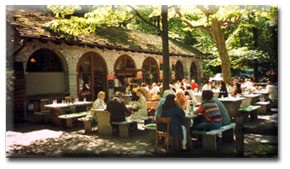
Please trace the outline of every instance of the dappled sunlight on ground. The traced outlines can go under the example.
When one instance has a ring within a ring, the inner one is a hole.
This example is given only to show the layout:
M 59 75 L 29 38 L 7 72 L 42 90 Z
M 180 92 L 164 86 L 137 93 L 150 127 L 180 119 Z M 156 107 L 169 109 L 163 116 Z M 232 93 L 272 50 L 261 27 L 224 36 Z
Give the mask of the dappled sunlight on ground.
M 223 143 L 219 137 L 218 141 L 218 152 L 207 152 L 203 150 L 199 143 L 193 142 L 193 150 L 186 152 L 171 152 L 167 154 L 161 149 L 156 152 L 154 150 L 154 145 L 148 137 L 148 133 L 140 127 L 138 126 L 139 130 L 127 139 L 114 136 L 108 136 L 97 133 L 97 128 L 92 132 L 88 134 L 84 134 L 84 130 L 82 125 L 77 126 L 72 129 L 61 128 L 50 124 L 38 124 L 27 123 L 23 124 L 19 124 L 13 131 L 6 131 L 6 157 L 13 157 L 69 157 L 126 157 L 178 157 L 201 158 L 231 158 L 236 157 L 236 147 L 235 143 Z M 261 157 L 274 158 L 278 158 L 278 132 L 277 115 L 271 116 L 264 116 L 260 118 L 253 123 L 247 123 L 244 136 L 245 150 L 244 155 L 248 158 L 257 158 Z

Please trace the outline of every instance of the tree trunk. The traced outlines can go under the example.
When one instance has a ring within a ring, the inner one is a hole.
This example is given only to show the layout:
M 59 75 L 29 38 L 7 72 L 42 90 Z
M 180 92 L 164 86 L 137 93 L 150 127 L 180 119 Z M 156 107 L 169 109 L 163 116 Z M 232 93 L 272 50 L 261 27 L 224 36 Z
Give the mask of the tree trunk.
M 212 19 L 212 28 L 210 33 L 214 40 L 218 49 L 219 54 L 221 61 L 221 68 L 222 70 L 223 80 L 227 83 L 231 84 L 231 64 L 227 49 L 225 41 L 223 29 L 222 31 L 220 22 L 217 21 L 217 19 Z
M 168 34 L 168 20 L 167 22 L 168 14 L 168 6 L 166 5 L 162 5 L 162 29 L 161 34 L 162 38 L 163 56 L 163 91 L 167 89 L 169 89 L 169 78 L 172 78 L 170 77 L 169 76 L 169 51 Z

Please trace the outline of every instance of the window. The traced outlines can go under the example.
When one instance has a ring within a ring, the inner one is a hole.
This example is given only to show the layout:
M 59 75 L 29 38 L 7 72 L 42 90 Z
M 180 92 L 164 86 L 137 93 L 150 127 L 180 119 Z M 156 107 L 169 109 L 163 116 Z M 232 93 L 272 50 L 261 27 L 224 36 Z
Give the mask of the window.
M 40 49 L 32 54 L 29 59 L 27 63 L 27 67 L 26 71 L 29 72 L 63 72 L 63 68 L 62 63 L 60 59 L 53 51 L 46 49 Z

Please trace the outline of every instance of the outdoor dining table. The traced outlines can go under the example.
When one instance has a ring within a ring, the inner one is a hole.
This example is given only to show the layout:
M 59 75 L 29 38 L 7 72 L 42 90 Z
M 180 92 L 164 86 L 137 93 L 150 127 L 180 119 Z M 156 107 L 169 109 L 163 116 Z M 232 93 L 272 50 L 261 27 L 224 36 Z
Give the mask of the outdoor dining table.
M 44 107 L 51 109 L 51 119 L 53 123 L 60 126 L 61 124 L 61 119 L 58 118 L 59 115 L 67 114 L 67 112 L 75 112 L 75 108 L 78 106 L 85 106 L 86 108 L 86 110 L 88 110 L 90 109 L 93 102 L 89 101 L 77 101 L 79 102 L 69 103 L 55 103 L 44 105 Z
M 228 97 L 224 98 L 218 98 L 224 105 L 228 111 L 229 114 L 232 119 L 236 117 L 238 114 L 238 110 L 240 107 L 243 100 L 245 100 L 245 98 L 243 97 Z
M 104 109 L 91 109 L 92 112 L 97 114 L 96 115 L 98 120 L 98 133 L 99 133 L 106 135 L 110 135 L 111 137 L 112 133 L 112 127 L 110 121 L 110 112 Z
M 199 103 L 202 102 L 202 93 L 200 92 L 194 92 L 194 95 L 198 103 L 199 101 Z
M 192 139 L 190 133 L 190 129 L 193 123 L 193 121 L 192 120 L 198 116 L 192 113 L 194 112 L 188 112 L 186 109 L 185 114 L 184 125 L 186 129 L 187 137 L 187 148 L 191 150 L 192 148 Z M 194 110 L 198 109 L 198 107 L 195 107 Z
M 129 102 L 130 102 L 132 98 L 132 94 L 124 94 L 122 98 L 123 98 L 125 104 L 129 104 Z
M 265 99 L 266 98 L 267 98 L 269 94 L 266 90 L 267 89 L 261 89 L 263 90 L 259 90 L 252 92 L 255 94 L 261 94 L 261 97 Z
M 252 93 L 250 94 L 245 94 L 242 96 L 246 99 L 244 101 L 243 99 L 241 106 L 239 107 L 246 107 L 244 106 L 254 105 L 259 99 L 261 95 L 262 94 L 256 94 Z

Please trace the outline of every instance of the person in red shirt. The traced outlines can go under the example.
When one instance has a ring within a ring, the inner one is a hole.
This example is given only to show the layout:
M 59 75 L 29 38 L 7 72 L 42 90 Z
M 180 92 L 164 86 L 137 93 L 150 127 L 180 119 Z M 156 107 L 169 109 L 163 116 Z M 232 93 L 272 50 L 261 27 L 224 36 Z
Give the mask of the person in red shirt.
M 198 90 L 198 86 L 196 82 L 195 84 L 195 80 L 193 78 L 191 81 L 191 87 L 193 91 L 196 89 Z

